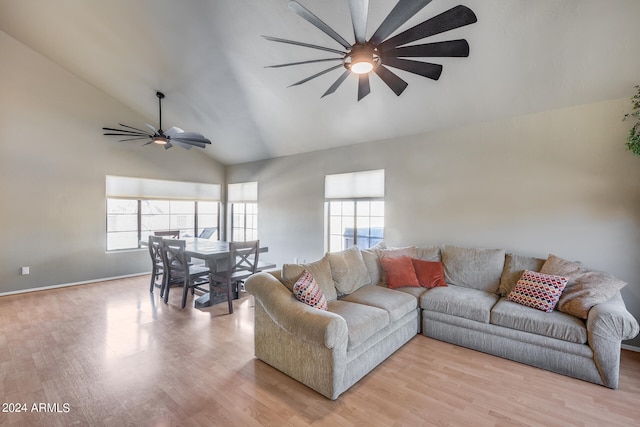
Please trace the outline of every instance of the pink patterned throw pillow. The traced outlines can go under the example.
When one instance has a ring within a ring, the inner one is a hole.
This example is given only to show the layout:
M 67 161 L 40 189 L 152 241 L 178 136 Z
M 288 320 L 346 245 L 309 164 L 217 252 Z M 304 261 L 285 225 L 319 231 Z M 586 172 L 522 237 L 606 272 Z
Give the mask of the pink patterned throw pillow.
M 293 286 L 293 294 L 298 300 L 310 306 L 323 310 L 327 310 L 327 301 L 322 291 L 311 274 L 308 270 L 304 270 L 300 277 Z
M 553 311 L 568 281 L 566 277 L 551 275 L 525 270 L 515 287 L 508 295 L 508 300 L 549 313 Z

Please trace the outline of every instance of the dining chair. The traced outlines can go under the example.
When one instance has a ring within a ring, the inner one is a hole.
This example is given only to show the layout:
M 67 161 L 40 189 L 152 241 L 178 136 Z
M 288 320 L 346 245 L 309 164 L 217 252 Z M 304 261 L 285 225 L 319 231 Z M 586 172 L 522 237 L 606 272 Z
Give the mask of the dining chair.
M 247 278 L 256 272 L 259 256 L 259 240 L 254 241 L 240 242 L 229 242 L 229 253 L 226 268 L 222 268 L 218 271 L 211 273 L 211 282 L 210 289 L 213 290 L 215 284 L 222 284 L 226 291 L 229 310 L 229 314 L 233 314 L 233 305 L 232 286 Z
M 148 246 L 152 263 L 152 267 L 150 288 L 150 292 L 154 293 L 154 287 L 157 287 L 161 289 L 161 298 L 164 291 L 164 281 L 165 277 L 164 270 L 164 265 L 161 248 L 163 238 L 162 237 L 150 235 Z M 158 278 L 161 278 L 161 282 L 158 284 Z
M 174 239 L 179 239 L 180 237 L 180 230 L 169 230 L 165 231 L 155 231 L 154 234 L 156 236 L 160 236 L 169 238 Z
M 165 267 L 164 296 L 164 302 L 168 304 L 170 285 L 174 283 L 181 283 L 183 288 L 182 303 L 181 307 L 185 309 L 188 289 L 190 289 L 193 295 L 196 288 L 204 292 L 208 291 L 200 287 L 210 282 L 210 269 L 203 265 L 193 265 L 189 263 L 189 258 L 185 251 L 185 240 L 169 239 L 162 239 L 161 252 Z

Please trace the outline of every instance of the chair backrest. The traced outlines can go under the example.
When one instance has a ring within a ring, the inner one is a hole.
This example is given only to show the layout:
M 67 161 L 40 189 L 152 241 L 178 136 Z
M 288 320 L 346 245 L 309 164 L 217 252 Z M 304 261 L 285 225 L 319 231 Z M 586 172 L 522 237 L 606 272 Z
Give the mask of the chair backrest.
M 185 252 L 185 240 L 168 239 L 164 238 L 161 245 L 161 252 L 165 267 L 168 270 L 170 275 L 179 275 L 188 274 L 189 268 L 188 263 L 188 259 Z
M 240 242 L 229 242 L 229 255 L 227 269 L 227 273 L 233 276 L 248 276 L 255 273 L 257 268 L 259 257 L 259 240 L 254 241 Z
M 163 267 L 163 263 L 161 247 L 163 238 L 158 236 L 154 236 L 150 235 L 149 238 L 149 242 L 148 246 L 152 262 L 156 267 Z
M 214 233 L 216 232 L 218 227 L 208 227 L 210 228 L 205 228 L 203 229 L 198 237 L 207 239 L 211 238 Z
M 153 235 L 158 236 L 168 237 L 174 239 L 179 239 L 180 237 L 180 230 L 170 230 L 166 231 L 155 231 Z

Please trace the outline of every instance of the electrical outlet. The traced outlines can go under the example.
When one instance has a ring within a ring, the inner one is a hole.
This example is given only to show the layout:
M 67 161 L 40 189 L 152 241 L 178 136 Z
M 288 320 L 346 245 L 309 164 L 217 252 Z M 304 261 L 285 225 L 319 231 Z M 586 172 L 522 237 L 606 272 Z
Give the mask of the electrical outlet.
M 30 267 L 28 266 L 24 266 L 26 267 L 22 267 L 21 272 L 22 275 L 29 275 L 30 273 Z

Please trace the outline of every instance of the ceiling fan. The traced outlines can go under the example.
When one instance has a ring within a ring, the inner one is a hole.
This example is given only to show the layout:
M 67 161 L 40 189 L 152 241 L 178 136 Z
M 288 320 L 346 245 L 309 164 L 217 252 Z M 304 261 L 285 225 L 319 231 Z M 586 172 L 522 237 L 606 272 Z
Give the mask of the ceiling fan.
M 150 139 L 145 145 L 153 143 L 162 145 L 167 149 L 171 148 L 173 145 L 177 145 L 188 150 L 194 146 L 205 149 L 206 144 L 211 144 L 211 141 L 198 132 L 186 132 L 177 127 L 172 127 L 165 132 L 162 129 L 162 112 L 161 103 L 165 95 L 159 91 L 155 93 L 159 101 L 159 128 L 157 129 L 148 124 L 144 124 L 154 133 L 119 123 L 122 129 L 103 127 L 104 135 L 127 137 L 119 140 L 119 142 Z
M 372 71 L 380 77 L 398 97 L 409 85 L 387 67 L 396 68 L 435 80 L 439 79 L 443 69 L 442 65 L 406 59 L 410 57 L 467 57 L 469 53 L 469 44 L 463 39 L 405 46 L 408 44 L 441 33 L 477 22 L 477 18 L 471 9 L 462 5 L 456 6 L 405 31 L 386 39 L 396 30 L 428 4 L 432 0 L 400 0 L 368 40 L 366 34 L 369 0 L 348 0 L 355 39 L 355 43 L 350 43 L 309 10 L 296 1 L 288 1 L 289 8 L 302 18 L 315 26 L 341 45 L 343 49 L 338 49 L 268 36 L 263 36 L 266 40 L 305 47 L 332 53 L 340 57 L 326 58 L 268 66 L 267 68 L 277 68 L 297 65 L 335 61 L 341 63 L 304 79 L 290 86 L 296 86 L 307 82 L 324 74 L 343 67 L 347 68 L 322 96 L 333 94 L 351 73 L 358 75 L 358 102 L 370 93 L 369 75 Z

